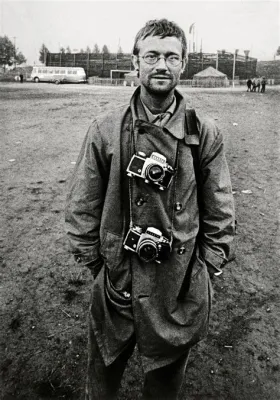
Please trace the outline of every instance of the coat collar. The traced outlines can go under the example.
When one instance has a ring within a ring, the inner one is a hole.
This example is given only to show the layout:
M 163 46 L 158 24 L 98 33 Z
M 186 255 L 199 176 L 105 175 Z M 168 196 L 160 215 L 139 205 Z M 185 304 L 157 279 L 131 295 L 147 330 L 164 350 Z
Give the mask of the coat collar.
M 142 103 L 140 99 L 140 86 L 135 91 L 131 99 L 130 104 L 130 108 L 132 115 L 132 120 L 133 130 L 139 131 L 140 129 L 155 130 L 158 132 L 167 132 L 177 139 L 185 139 L 185 143 L 188 145 L 199 145 L 199 132 L 197 126 L 196 120 L 190 123 L 190 118 L 186 116 L 186 101 L 179 91 L 175 90 L 176 102 L 177 106 L 175 111 L 173 115 L 163 128 L 157 126 L 149 122 Z

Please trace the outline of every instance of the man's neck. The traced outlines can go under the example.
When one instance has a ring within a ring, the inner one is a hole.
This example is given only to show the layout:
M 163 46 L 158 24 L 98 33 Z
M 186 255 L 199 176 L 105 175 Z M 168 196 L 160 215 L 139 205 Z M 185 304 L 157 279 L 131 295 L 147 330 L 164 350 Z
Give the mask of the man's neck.
M 145 87 L 141 86 L 140 95 L 140 97 L 144 104 L 148 107 L 152 114 L 159 114 L 164 112 L 168 109 L 172 102 L 174 97 L 174 89 L 165 96 L 162 96 L 154 95 L 148 92 Z

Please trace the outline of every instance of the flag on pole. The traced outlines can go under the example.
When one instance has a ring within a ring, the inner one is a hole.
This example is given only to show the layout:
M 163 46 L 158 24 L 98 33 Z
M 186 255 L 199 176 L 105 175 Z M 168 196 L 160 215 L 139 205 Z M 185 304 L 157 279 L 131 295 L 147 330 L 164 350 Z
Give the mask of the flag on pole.
M 189 30 L 189 34 L 191 34 L 194 29 L 195 22 L 194 24 L 193 22 L 190 26 Z

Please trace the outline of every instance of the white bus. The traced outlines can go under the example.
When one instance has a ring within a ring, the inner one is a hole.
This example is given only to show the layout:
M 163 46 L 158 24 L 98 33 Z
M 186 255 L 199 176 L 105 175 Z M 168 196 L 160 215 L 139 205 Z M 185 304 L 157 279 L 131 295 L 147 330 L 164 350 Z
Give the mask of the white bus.
M 38 66 L 33 68 L 31 75 L 31 80 L 35 82 L 53 82 L 57 84 L 62 83 L 86 83 L 86 74 L 83 68 L 75 67 L 64 67 Z

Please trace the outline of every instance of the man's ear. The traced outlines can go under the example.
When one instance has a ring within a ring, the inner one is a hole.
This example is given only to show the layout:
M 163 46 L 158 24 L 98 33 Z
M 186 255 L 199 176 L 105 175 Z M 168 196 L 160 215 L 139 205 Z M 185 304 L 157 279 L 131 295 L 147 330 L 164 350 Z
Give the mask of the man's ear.
M 132 55 L 131 58 L 132 63 L 135 69 L 135 70 L 139 70 L 139 64 L 138 57 L 136 55 Z

